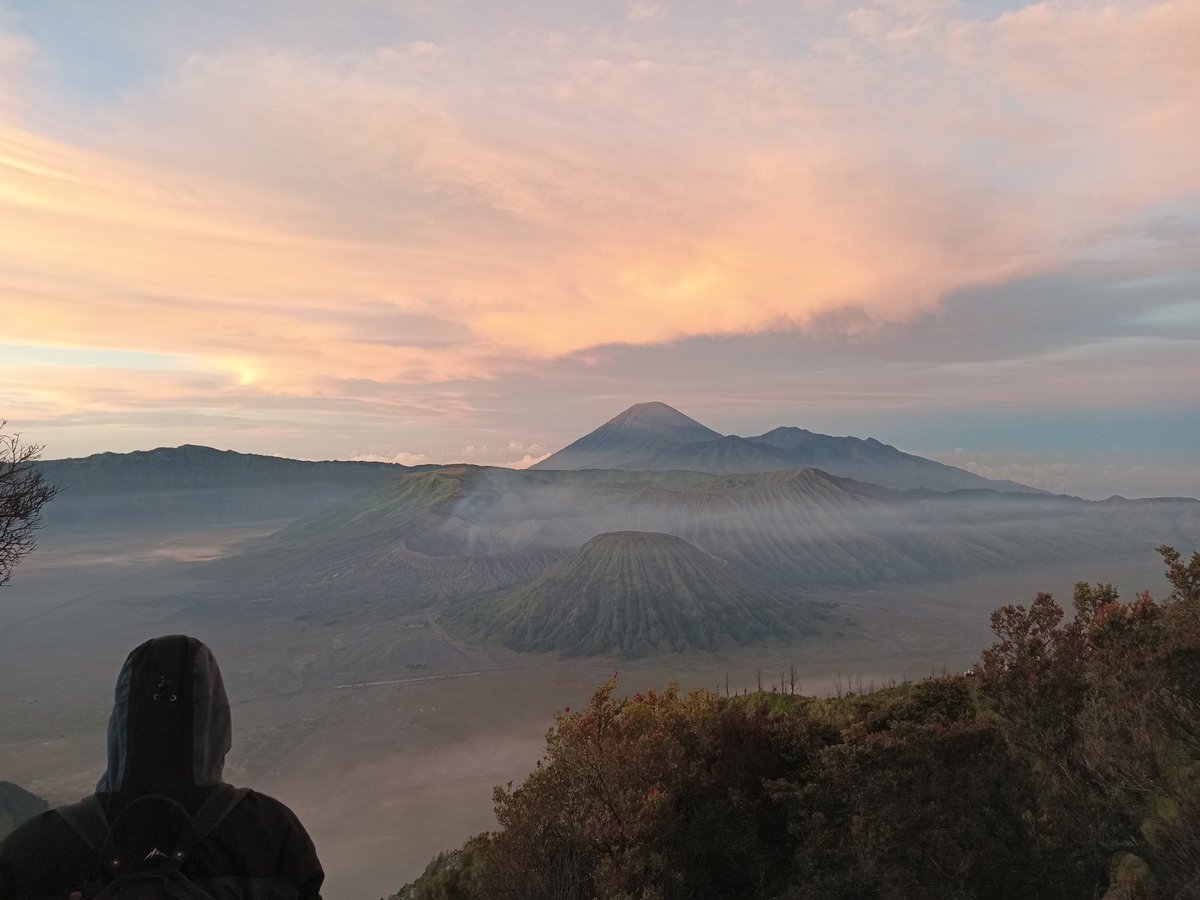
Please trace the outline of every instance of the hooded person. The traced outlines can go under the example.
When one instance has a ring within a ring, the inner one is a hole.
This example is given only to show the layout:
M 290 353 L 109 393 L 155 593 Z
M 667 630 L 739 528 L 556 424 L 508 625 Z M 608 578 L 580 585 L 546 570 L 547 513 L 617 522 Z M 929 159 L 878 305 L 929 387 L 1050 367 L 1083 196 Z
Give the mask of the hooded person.
M 72 806 L 45 812 L 26 822 L 0 843 L 0 900 L 39 900 L 54 897 L 88 900 L 119 876 L 121 861 L 112 846 L 136 847 L 135 860 L 152 860 L 166 846 L 181 875 L 215 900 L 319 900 L 324 874 L 309 836 L 295 815 L 279 801 L 258 792 L 233 788 L 222 781 L 224 761 L 231 744 L 231 715 L 220 672 L 209 648 L 194 638 L 178 635 L 152 639 L 131 651 L 118 677 L 108 731 L 107 767 L 93 795 Z

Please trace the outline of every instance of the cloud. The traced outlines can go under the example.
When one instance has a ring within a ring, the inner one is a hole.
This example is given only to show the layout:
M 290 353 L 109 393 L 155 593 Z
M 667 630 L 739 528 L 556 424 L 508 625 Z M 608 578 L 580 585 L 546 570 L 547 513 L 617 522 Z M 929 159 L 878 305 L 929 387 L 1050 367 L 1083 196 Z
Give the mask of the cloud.
M 416 466 L 429 464 L 434 461 L 425 453 L 414 453 L 401 451 L 390 455 L 368 454 L 357 455 L 352 457 L 353 461 L 379 462 L 397 464 L 404 466 Z
M 783 59 L 763 47 L 660 41 L 634 44 L 620 35 L 568 34 L 548 53 L 536 28 L 494 44 L 415 41 L 366 53 L 324 55 L 256 45 L 191 56 L 152 87 L 128 95 L 102 119 L 112 135 L 93 156 L 38 142 L 16 152 L 55 160 L 50 172 L 25 172 L 26 196 L 38 197 L 39 227 L 13 249 L 49 267 L 49 247 L 93 248 L 65 263 L 69 273 L 127 293 L 131 285 L 155 304 L 182 287 L 252 314 L 260 304 L 286 308 L 302 318 L 307 307 L 369 302 L 461 320 L 483 346 L 552 356 L 614 341 L 653 343 L 704 333 L 740 333 L 808 324 L 818 314 L 851 306 L 885 322 L 929 308 L 951 289 L 994 281 L 1046 265 L 1048 248 L 1078 236 L 1049 232 L 1098 177 L 1113 175 L 1102 200 L 1074 204 L 1066 224 L 1117 213 L 1199 185 L 1194 169 L 1197 63 L 1181 49 L 1197 18 L 1184 7 L 1095 12 L 1034 6 L 985 23 L 959 21 L 954 7 L 883 6 L 824 23 L 828 35 L 802 60 Z M 962 143 L 987 140 L 1031 166 L 1009 185 L 962 153 Z M 384 369 L 428 368 L 430 378 L 479 361 L 410 361 L 392 352 Z M 461 72 L 478 53 L 495 81 L 468 81 Z M 1097 94 L 1084 110 L 1068 106 L 1086 86 Z M 1034 105 L 1024 118 L 1006 110 L 1017 100 Z M 1062 29 L 1072 37 L 1048 44 L 1043 35 Z M 930 75 L 953 85 L 970 71 L 972 94 Z M 354 368 L 370 368 L 373 359 L 354 353 Z
M 520 459 L 507 464 L 506 467 L 517 469 L 526 469 L 548 458 L 551 454 L 548 452 L 536 456 L 527 454 Z
M 662 9 L 658 4 L 646 2 L 630 2 L 627 6 L 626 16 L 629 22 L 636 24 L 651 22 L 659 18 L 662 14 Z
M 810 100 L 790 94 L 783 72 L 767 79 L 768 109 L 745 108 L 765 77 L 745 61 L 712 54 L 678 62 L 664 46 L 634 58 L 627 47 L 589 45 L 581 39 L 566 57 L 534 60 L 498 79 L 516 84 L 494 100 L 510 115 L 486 117 L 453 91 L 453 66 L 464 64 L 465 48 L 433 65 L 404 52 L 329 60 L 281 52 L 196 59 L 153 95 L 136 99 L 138 114 L 116 112 L 123 154 L 160 144 L 163 157 L 284 191 L 301 205 L 286 212 L 287 226 L 340 237 L 362 252 L 357 265 L 375 296 L 388 284 L 390 301 L 411 310 L 438 310 L 465 323 L 483 344 L 512 352 L 551 356 L 614 341 L 651 343 L 704 333 L 738 333 L 806 324 L 816 314 L 851 305 L 885 321 L 931 305 L 949 288 L 1004 277 L 1037 260 L 1013 222 L 1011 202 L 990 192 L 968 172 L 940 170 L 897 156 L 885 145 L 824 127 L 811 148 L 795 145 L 795 130 L 825 113 Z M 433 75 L 445 75 L 452 88 L 424 93 L 419 86 Z M 386 240 L 392 249 L 385 259 L 371 259 L 370 249 Z M 628 145 L 614 148 L 605 133 L 627 138 Z
M 516 440 L 510 440 L 508 450 L 512 454 L 522 454 L 521 456 L 507 462 L 496 463 L 507 469 L 526 469 L 550 456 L 551 452 L 539 443 L 535 442 L 527 446 Z
M 464 462 L 479 465 L 498 466 L 507 468 L 524 469 L 549 456 L 549 451 L 539 443 L 524 444 L 518 441 L 508 441 L 506 446 L 495 446 L 470 444 L 458 450 L 447 450 L 443 448 L 436 457 L 427 452 L 368 453 L 355 455 L 351 458 L 356 461 L 384 462 L 410 466 Z M 513 454 L 522 454 L 515 458 Z

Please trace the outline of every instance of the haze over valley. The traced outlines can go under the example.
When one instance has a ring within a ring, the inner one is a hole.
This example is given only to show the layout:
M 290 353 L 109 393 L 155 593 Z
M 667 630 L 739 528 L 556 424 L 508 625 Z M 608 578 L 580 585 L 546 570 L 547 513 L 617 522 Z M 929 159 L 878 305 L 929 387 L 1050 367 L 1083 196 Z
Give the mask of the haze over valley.
M 679 682 L 724 690 L 783 684 L 785 671 L 811 693 L 965 668 L 985 645 L 989 610 L 1048 588 L 1065 594 L 1076 579 L 1114 580 L 1130 591 L 1161 586 L 1154 546 L 1200 544 L 1200 501 L 1182 498 L 1086 501 L 1011 483 L 989 484 L 966 473 L 901 453 L 878 441 L 776 429 L 805 437 L 776 470 L 763 470 L 762 455 L 660 403 L 638 404 L 533 469 L 293 461 L 190 446 L 44 462 L 42 471 L 63 490 L 47 509 L 41 547 L 4 593 L 0 678 L 26 687 L 5 694 L 0 711 L 8 725 L 0 751 L 6 778 L 55 803 L 86 792 L 98 774 L 112 676 L 128 648 L 151 632 L 193 632 L 217 648 L 236 707 L 232 776 L 287 796 L 313 830 L 330 873 L 329 897 L 382 895 L 414 877 L 433 854 L 490 825 L 490 786 L 524 776 L 540 753 L 542 734 L 553 710 L 579 705 L 616 668 L 623 691 Z M 578 447 L 603 446 L 610 469 L 576 468 Z M 878 483 L 834 473 L 872 470 Z M 826 469 L 803 465 L 805 452 L 818 455 Z M 685 456 L 696 469 L 673 468 Z

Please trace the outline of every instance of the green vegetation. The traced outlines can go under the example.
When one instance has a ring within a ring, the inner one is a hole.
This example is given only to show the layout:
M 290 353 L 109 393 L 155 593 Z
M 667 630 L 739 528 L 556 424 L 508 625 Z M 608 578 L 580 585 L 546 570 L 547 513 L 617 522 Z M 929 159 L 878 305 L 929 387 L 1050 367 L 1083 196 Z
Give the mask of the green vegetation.
M 1006 606 L 992 616 L 997 639 L 971 673 L 829 700 L 763 692 L 735 698 L 675 689 L 620 698 L 612 681 L 600 687 L 585 710 L 559 713 L 547 737 L 546 755 L 523 783 L 495 789 L 498 828 L 436 858 L 417 881 L 401 890 L 393 900 L 484 900 L 752 898 L 1139 898 L 1196 897 L 1200 871 L 1200 552 L 1188 560 L 1163 547 L 1172 594 L 1160 603 L 1145 593 L 1123 603 L 1111 585 L 1076 585 L 1072 618 L 1046 593 L 1029 606 Z

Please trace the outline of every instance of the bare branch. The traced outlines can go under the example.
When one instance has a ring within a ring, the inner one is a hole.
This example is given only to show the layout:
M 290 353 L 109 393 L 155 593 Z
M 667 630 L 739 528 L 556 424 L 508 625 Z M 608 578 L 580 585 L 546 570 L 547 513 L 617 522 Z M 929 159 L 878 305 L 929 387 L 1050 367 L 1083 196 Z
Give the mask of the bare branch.
M 9 581 L 18 562 L 36 548 L 36 532 L 41 511 L 44 504 L 54 497 L 58 489 L 45 481 L 38 463 L 42 449 L 41 445 L 22 444 L 19 433 L 5 433 L 6 421 L 0 421 L 0 586 Z

